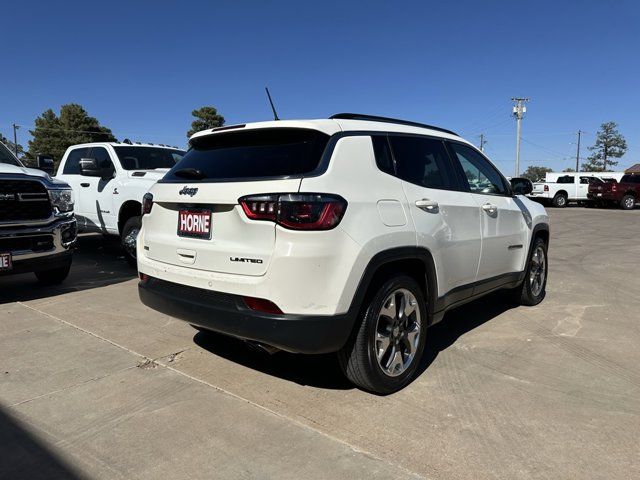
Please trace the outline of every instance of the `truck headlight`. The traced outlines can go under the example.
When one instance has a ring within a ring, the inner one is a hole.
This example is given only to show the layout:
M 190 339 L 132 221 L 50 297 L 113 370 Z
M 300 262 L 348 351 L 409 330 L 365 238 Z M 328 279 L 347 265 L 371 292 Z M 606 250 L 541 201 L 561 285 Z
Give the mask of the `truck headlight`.
M 52 203 L 54 207 L 58 209 L 59 212 L 64 213 L 73 211 L 74 205 L 74 197 L 72 189 L 57 189 L 55 190 L 50 190 L 50 194 Z

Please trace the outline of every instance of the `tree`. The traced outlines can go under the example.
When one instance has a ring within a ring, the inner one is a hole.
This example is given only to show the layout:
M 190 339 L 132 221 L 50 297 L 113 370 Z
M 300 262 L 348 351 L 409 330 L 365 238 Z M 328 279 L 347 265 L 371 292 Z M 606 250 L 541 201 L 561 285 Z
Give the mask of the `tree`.
M 583 164 L 582 171 L 609 171 L 608 167 L 617 165 L 618 161 L 612 159 L 620 158 L 625 154 L 627 147 L 625 138 L 618 132 L 616 123 L 612 121 L 602 124 L 597 134 L 595 144 L 588 149 L 594 153 L 588 157 L 587 162 Z
M 574 169 L 570 167 L 563 169 L 563 172 L 575 172 L 575 169 Z
M 16 152 L 16 144 L 8 139 L 8 138 L 1 134 L 0 135 L 0 142 L 2 142 L 11 152 L 15 154 Z M 25 153 L 23 148 L 21 144 L 17 144 L 17 154 L 18 158 L 21 158 L 24 154 Z
M 45 153 L 53 155 L 57 166 L 67 148 L 75 144 L 101 141 L 106 142 L 117 141 L 109 128 L 102 126 L 96 118 L 89 116 L 85 109 L 77 104 L 68 104 L 61 107 L 59 116 L 51 109 L 46 110 L 42 115 L 35 120 L 35 128 L 29 131 L 33 138 L 29 142 L 28 158 L 34 159 L 38 153 Z
M 195 133 L 203 130 L 220 127 L 224 125 L 225 121 L 224 117 L 218 114 L 217 109 L 211 106 L 205 106 L 190 112 L 195 119 L 191 124 L 191 128 L 187 133 L 187 137 L 191 137 Z
M 522 175 L 522 177 L 526 178 L 532 181 L 532 182 L 536 182 L 541 180 L 545 178 L 546 174 L 553 171 L 552 169 L 546 167 L 538 166 L 532 166 L 530 165 Z

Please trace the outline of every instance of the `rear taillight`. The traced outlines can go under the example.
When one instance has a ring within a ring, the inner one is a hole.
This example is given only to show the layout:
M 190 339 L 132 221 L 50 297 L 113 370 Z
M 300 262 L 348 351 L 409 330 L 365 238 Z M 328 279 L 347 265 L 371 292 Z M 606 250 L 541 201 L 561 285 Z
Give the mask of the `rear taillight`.
M 151 211 L 153 204 L 153 195 L 150 193 L 146 193 L 143 197 L 141 211 L 141 215 L 149 214 Z
M 286 194 L 253 195 L 240 198 L 239 202 L 248 218 L 255 220 L 263 220 L 272 221 L 285 228 L 297 230 L 328 230 L 338 226 L 346 210 L 347 202 L 340 196 L 328 194 L 305 193 L 301 194 L 294 193 Z
M 549 187 L 548 185 L 544 185 L 544 188 L 543 188 L 545 192 L 548 192 L 549 191 Z
M 611 190 L 612 192 L 616 192 L 617 190 L 617 185 L 616 183 L 612 183 L 611 186 Z

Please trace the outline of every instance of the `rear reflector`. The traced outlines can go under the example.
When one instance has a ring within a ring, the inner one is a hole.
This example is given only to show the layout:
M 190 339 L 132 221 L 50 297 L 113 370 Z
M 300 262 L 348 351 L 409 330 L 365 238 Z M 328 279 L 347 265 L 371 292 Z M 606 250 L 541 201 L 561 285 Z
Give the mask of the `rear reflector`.
M 328 230 L 338 226 L 346 210 L 347 202 L 340 196 L 328 194 L 304 193 L 305 194 L 289 193 L 285 194 L 251 195 L 240 198 L 239 202 L 248 218 L 255 220 L 261 220 L 272 221 L 288 229 L 301 230 Z
M 244 302 L 249 309 L 265 313 L 277 314 L 281 314 L 283 313 L 278 306 L 269 300 L 252 297 L 243 297 Z
M 149 277 L 148 276 L 148 275 L 141 272 L 139 272 L 139 279 L 143 282 L 147 281 Z
M 153 204 L 153 196 L 150 192 L 146 192 L 143 197 L 141 211 L 141 215 L 149 214 L 151 211 Z

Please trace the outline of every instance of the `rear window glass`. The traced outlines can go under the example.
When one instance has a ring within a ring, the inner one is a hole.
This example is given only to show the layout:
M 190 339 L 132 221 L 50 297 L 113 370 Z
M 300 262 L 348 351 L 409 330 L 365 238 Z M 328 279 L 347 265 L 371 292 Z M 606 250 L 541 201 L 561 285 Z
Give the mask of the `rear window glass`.
M 164 148 L 154 147 L 122 146 L 114 147 L 123 169 L 128 170 L 149 170 L 171 168 L 182 158 L 185 153 L 184 151 Z
M 183 158 L 165 177 L 165 181 L 189 181 L 196 180 L 207 181 L 298 176 L 311 172 L 318 167 L 329 136 L 314 130 L 290 128 L 275 128 L 236 132 L 206 136 L 192 139 L 192 146 Z M 179 173 L 187 170 L 197 171 L 198 175 L 183 176 Z
M 564 184 L 576 183 L 575 182 L 575 177 L 571 176 L 563 176 L 558 178 L 557 183 Z

